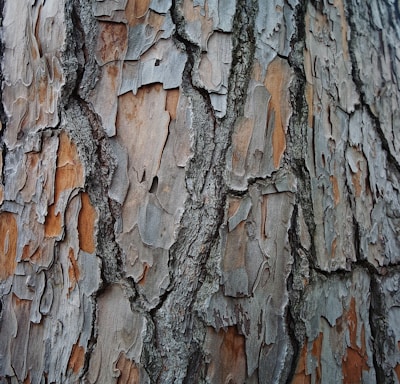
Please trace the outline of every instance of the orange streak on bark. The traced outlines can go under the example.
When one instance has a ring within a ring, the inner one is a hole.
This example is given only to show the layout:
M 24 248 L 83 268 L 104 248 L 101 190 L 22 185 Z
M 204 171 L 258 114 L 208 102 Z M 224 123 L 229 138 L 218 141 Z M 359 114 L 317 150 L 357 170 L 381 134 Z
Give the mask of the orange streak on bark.
M 26 377 L 24 381 L 23 380 L 23 384 L 30 384 L 31 382 L 30 376 L 30 372 L 28 372 Z
M 42 250 L 43 249 L 39 248 L 30 256 L 30 260 L 34 262 L 38 262 L 41 258 L 42 254 Z
M 207 23 L 207 25 L 212 23 L 212 21 L 209 17 L 208 13 L 208 9 L 207 2 L 205 3 L 204 12 L 200 6 L 194 6 L 194 4 L 193 0 L 184 0 L 183 7 L 184 14 L 186 22 L 196 22 L 200 21 L 203 27 L 203 24 Z
M 106 66 L 107 77 L 111 80 L 110 89 L 109 87 L 109 92 L 116 93 L 118 92 L 118 88 L 119 84 L 118 80 L 119 76 L 119 68 L 118 64 L 114 63 L 115 64 L 110 64 Z
M 80 277 L 80 273 L 78 265 L 72 248 L 70 248 L 69 253 L 69 266 L 68 270 L 69 280 L 69 292 L 71 292 L 75 287 Z
M 61 217 L 59 213 L 55 214 L 55 204 L 53 204 L 49 207 L 48 212 L 45 221 L 45 236 L 48 237 L 56 237 L 60 236 L 62 232 Z
M 119 95 L 118 111 L 116 124 L 117 128 L 121 126 L 126 127 L 131 126 L 133 120 L 137 124 L 143 125 L 143 121 L 138 121 L 137 117 L 140 113 L 141 109 L 146 105 L 148 95 L 153 92 L 159 93 L 164 91 L 161 84 L 157 83 L 154 84 L 143 86 L 138 89 L 135 96 L 132 92 L 128 92 L 120 96 Z
M 334 1 L 334 5 L 338 10 L 340 15 L 341 21 L 341 33 L 342 41 L 343 55 L 345 60 L 349 62 L 349 54 L 347 37 L 348 33 L 348 26 L 347 24 L 343 1 L 341 0 L 336 0 Z
M 244 336 L 239 334 L 235 326 L 229 326 L 227 332 L 221 331 L 219 332 L 224 332 L 223 337 L 223 342 L 220 350 L 223 360 L 223 368 L 227 369 L 226 368 L 230 369 L 231 364 L 236 366 L 238 362 L 242 362 L 245 361 L 245 341 Z
M 193 23 L 200 24 L 201 28 L 201 43 L 202 47 L 206 47 L 209 38 L 213 32 L 213 20 L 212 15 L 210 18 L 208 3 L 208 1 L 204 2 L 204 10 L 199 6 L 194 6 L 194 0 L 183 0 L 183 12 L 186 23 Z
M 74 344 L 72 350 L 68 364 L 68 368 L 74 372 L 74 374 L 78 374 L 81 369 L 83 368 L 85 359 L 85 348 L 77 344 Z
M 400 383 L 400 364 L 397 364 L 395 368 L 394 369 L 395 372 L 398 380 Z
M 232 158 L 232 167 L 236 174 L 244 175 L 245 169 L 245 165 L 248 149 L 250 143 L 254 125 L 254 121 L 252 119 L 242 118 L 238 120 L 236 131 L 232 137 L 232 145 L 233 149 Z
M 125 10 L 125 14 L 129 25 L 132 26 L 143 23 L 143 19 L 147 12 L 149 7 L 150 0 L 128 0 Z
M 340 200 L 340 192 L 337 178 L 334 176 L 330 176 L 330 180 L 332 185 L 333 191 L 333 199 L 336 207 L 339 204 Z
M 356 173 L 352 174 L 352 181 L 355 191 L 355 193 L 356 197 L 360 197 L 362 192 L 361 178 L 362 174 L 361 170 L 358 170 Z
M 307 374 L 307 341 L 306 341 L 300 353 L 299 361 L 298 361 L 295 374 L 291 383 L 292 384 L 311 384 L 311 375 Z
M 193 0 L 184 0 L 183 6 L 184 14 L 186 22 L 194 22 L 198 20 L 200 15 L 200 7 L 194 7 L 193 2 Z
M 318 336 L 314 341 L 313 343 L 311 352 L 314 357 L 318 360 L 318 364 L 316 368 L 316 382 L 321 383 L 322 376 L 321 371 L 321 358 L 322 348 L 323 334 L 321 331 Z
M 337 238 L 335 237 L 332 242 L 331 249 L 331 257 L 334 258 L 336 253 L 337 245 Z
M 120 60 L 124 58 L 124 54 L 127 48 L 128 42 L 128 34 L 126 25 L 122 23 L 117 23 L 105 22 L 99 21 L 99 29 L 100 29 L 96 52 L 98 58 L 100 58 L 103 63 L 112 62 L 110 61 Z
M 280 58 L 275 58 L 269 65 L 267 71 L 265 82 L 266 87 L 271 96 L 271 98 L 268 109 L 269 109 L 268 118 L 270 119 L 273 113 L 275 116 L 275 125 L 272 138 L 274 167 L 279 168 L 280 161 L 286 147 L 286 140 L 285 136 L 286 126 L 290 111 L 288 88 L 291 75 L 291 70 L 287 61 Z
M 79 246 L 82 250 L 88 253 L 93 253 L 95 250 L 95 222 L 97 217 L 97 213 L 94 207 L 92 205 L 88 193 L 81 193 L 81 199 L 82 205 L 79 213 L 78 220 Z
M 23 247 L 22 258 L 21 256 L 22 260 L 29 260 L 30 256 L 30 248 L 29 243 L 27 244 Z
M 209 334 L 212 340 L 211 345 L 212 351 L 211 362 L 208 369 L 208 376 L 212 376 L 212 382 L 219 383 L 226 383 L 231 382 L 244 383 L 246 380 L 246 363 L 245 340 L 244 336 L 239 334 L 235 326 L 229 326 L 226 331 L 222 330 L 218 332 L 211 328 L 209 328 Z
M 118 379 L 117 384 L 140 384 L 140 372 L 138 367 L 135 362 L 127 358 L 123 352 L 119 358 L 116 365 L 117 369 L 120 371 L 120 375 Z
M 147 263 L 144 263 L 144 267 L 142 275 L 140 278 L 140 281 L 139 279 L 138 284 L 143 286 L 145 284 L 148 271 L 149 271 L 150 267 Z
M 159 31 L 161 28 L 165 20 L 165 16 L 157 13 L 150 10 L 147 15 L 146 20 L 147 23 L 157 31 Z
M 63 167 L 68 164 L 72 166 L 76 167 L 76 174 L 78 179 L 83 177 L 82 168 L 76 146 L 70 139 L 67 134 L 67 133 L 63 132 L 60 134 L 59 141 L 58 156 L 57 163 L 57 167 Z
M 62 231 L 62 218 L 59 212 L 56 213 L 56 207 L 60 196 L 63 191 L 83 186 L 84 182 L 84 176 L 83 167 L 80 161 L 76 146 L 69 138 L 65 132 L 61 133 L 58 151 L 57 166 L 55 177 L 55 182 L 54 203 L 49 208 L 45 223 L 45 233 L 46 237 L 57 237 L 61 235 Z
M 176 114 L 179 97 L 179 89 L 172 89 L 174 90 L 169 90 L 167 91 L 166 102 L 166 109 L 169 113 L 171 118 L 171 120 L 176 119 Z
M 229 201 L 228 214 L 228 218 L 231 218 L 236 212 L 240 206 L 241 200 L 242 199 L 236 198 L 231 198 Z
M 16 251 L 17 247 L 18 231 L 16 219 L 13 213 L 6 212 L 2 212 L 0 215 L 0 280 L 4 280 L 10 276 L 12 276 L 15 270 L 17 264 L 16 261 Z
M 344 380 L 343 382 L 349 384 L 362 382 L 362 371 L 369 371 L 369 367 L 367 363 L 368 357 L 366 352 L 365 333 L 364 325 L 362 326 L 361 337 L 361 348 L 357 344 L 357 320 L 356 305 L 354 297 L 352 297 L 349 310 L 347 314 L 347 322 L 350 335 L 350 345 L 347 349 L 342 362 L 342 369 Z

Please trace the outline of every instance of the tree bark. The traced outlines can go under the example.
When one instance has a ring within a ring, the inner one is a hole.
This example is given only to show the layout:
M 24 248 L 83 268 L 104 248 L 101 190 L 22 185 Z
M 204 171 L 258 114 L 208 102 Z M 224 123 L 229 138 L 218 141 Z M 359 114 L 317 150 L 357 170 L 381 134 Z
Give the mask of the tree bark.
M 398 0 L 96 0 L 0 0 L 2 28 L 1 61 L 2 65 L 0 193 L 0 383 L 400 383 L 400 197 L 400 13 Z

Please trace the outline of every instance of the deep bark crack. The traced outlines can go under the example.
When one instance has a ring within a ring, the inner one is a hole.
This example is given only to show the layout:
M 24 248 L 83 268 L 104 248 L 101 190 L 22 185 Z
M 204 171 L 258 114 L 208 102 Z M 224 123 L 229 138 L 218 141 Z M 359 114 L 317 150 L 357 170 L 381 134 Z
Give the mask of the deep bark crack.
M 158 345 L 163 356 L 164 365 L 168 365 L 169 371 L 161 371 L 158 382 L 189 382 L 194 378 L 201 378 L 204 367 L 204 357 L 198 334 L 205 335 L 205 325 L 193 310 L 197 294 L 206 273 L 205 265 L 213 246 L 218 239 L 218 230 L 223 221 L 227 188 L 224 177 L 225 156 L 231 141 L 231 136 L 235 119 L 243 110 L 244 99 L 247 91 L 248 78 L 254 55 L 254 24 L 255 6 L 253 2 L 240 1 L 237 5 L 233 36 L 233 58 L 229 81 L 227 115 L 222 119 L 216 119 L 208 92 L 193 83 L 193 71 L 199 63 L 201 52 L 200 48 L 191 42 L 184 30 L 184 21 L 180 2 L 174 1 L 171 13 L 176 26 L 175 39 L 184 45 L 188 56 L 188 61 L 184 72 L 183 91 L 191 101 L 194 115 L 193 128 L 194 137 L 193 156 L 186 169 L 186 183 L 189 196 L 185 204 L 185 212 L 181 220 L 181 228 L 177 237 L 179 241 L 170 248 L 170 259 L 171 283 L 167 294 L 159 307 L 153 313 L 156 329 Z M 246 52 L 247 44 L 243 44 L 245 39 L 251 48 Z
M 359 41 L 358 38 L 357 18 L 355 16 L 355 12 L 350 0 L 346 0 L 346 4 L 348 13 L 348 21 L 350 28 L 351 37 L 349 40 L 349 50 L 352 67 L 352 77 L 360 97 L 361 104 L 365 109 L 375 128 L 381 141 L 382 147 L 386 154 L 388 162 L 395 168 L 398 174 L 400 174 L 400 165 L 398 161 L 391 152 L 389 144 L 381 126 L 380 117 L 373 113 L 371 106 L 366 100 L 366 95 L 364 89 L 364 84 L 360 76 L 358 63 L 356 55 L 358 48 Z M 371 23 L 371 19 L 367 19 L 368 23 Z M 398 10 L 398 6 L 393 8 Z

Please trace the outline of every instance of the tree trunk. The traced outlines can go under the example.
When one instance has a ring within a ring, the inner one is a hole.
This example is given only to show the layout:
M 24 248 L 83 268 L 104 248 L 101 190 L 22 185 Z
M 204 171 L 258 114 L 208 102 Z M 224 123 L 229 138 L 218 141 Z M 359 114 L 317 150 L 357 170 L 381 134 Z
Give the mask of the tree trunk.
M 2 66 L 0 229 L 0 383 L 400 383 L 400 134 L 400 17 L 398 0 L 92 0 L 1 0 Z

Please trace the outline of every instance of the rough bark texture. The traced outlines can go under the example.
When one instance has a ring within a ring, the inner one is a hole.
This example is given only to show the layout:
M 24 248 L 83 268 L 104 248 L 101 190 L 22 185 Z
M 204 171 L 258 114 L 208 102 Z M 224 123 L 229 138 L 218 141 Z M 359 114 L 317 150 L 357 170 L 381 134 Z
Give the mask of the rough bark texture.
M 0 383 L 400 383 L 400 111 L 400 16 L 398 0 L 1 0 L 0 4 L 2 27 L 1 63 L 2 67 L 0 193 Z

